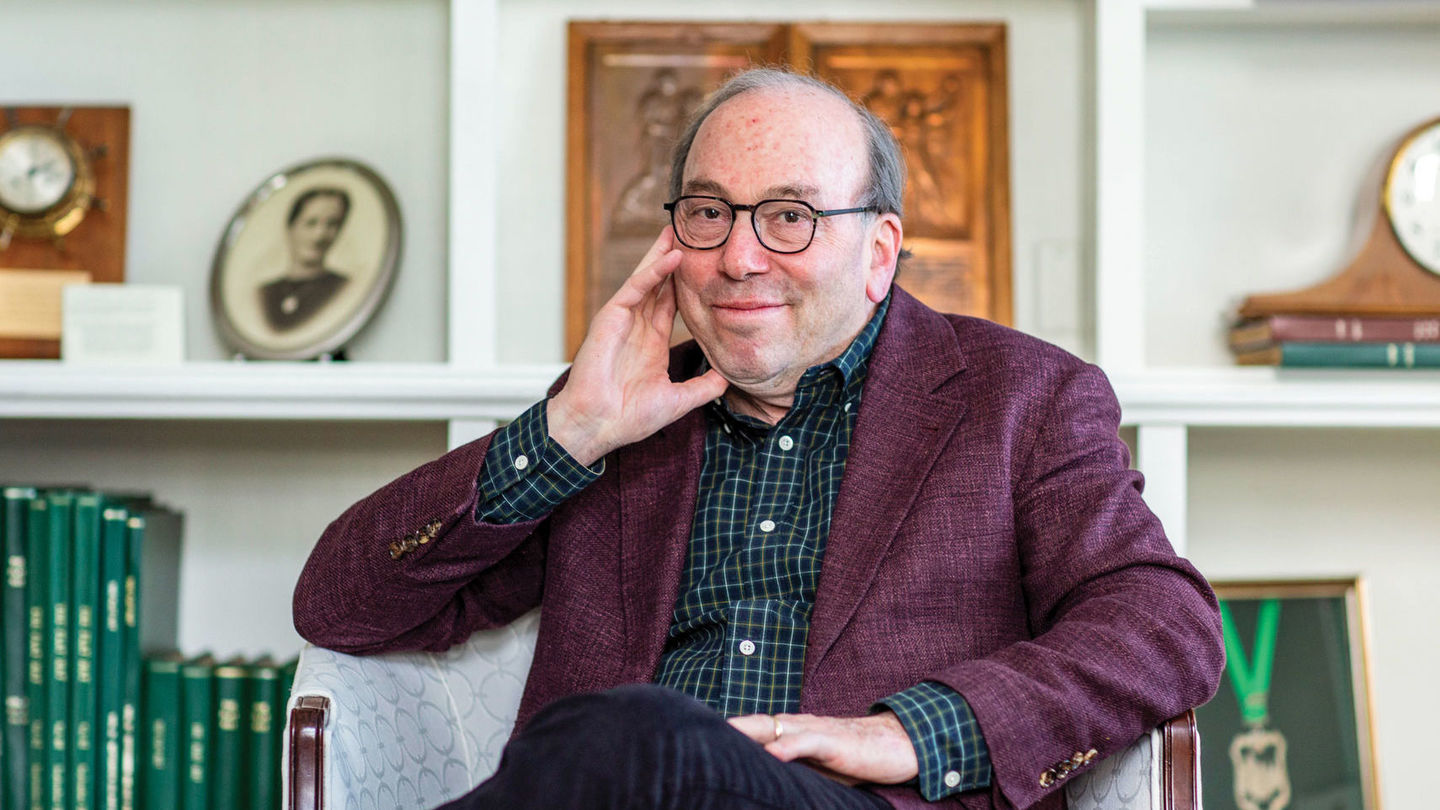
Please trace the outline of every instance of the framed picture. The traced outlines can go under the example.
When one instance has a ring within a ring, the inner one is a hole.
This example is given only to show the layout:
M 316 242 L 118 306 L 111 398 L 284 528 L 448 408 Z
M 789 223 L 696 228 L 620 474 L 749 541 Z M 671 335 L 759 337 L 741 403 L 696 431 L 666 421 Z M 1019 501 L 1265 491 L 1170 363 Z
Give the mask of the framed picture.
M 213 261 L 210 291 L 215 324 L 226 344 L 247 358 L 298 361 L 336 353 L 375 315 L 393 283 L 402 241 L 402 226 L 398 206 L 388 185 L 373 170 L 355 161 L 323 158 L 287 169 L 268 178 L 245 200 L 227 225 Z
M 915 255 L 900 268 L 899 283 L 933 308 L 1011 323 L 1010 242 L 1005 26 L 1001 24 L 571 22 L 570 27 L 567 169 L 566 347 L 572 357 L 586 333 L 590 318 L 625 280 L 668 219 L 661 207 L 667 201 L 671 150 L 692 113 L 708 94 L 734 73 L 756 64 L 783 65 L 808 70 L 840 87 L 888 123 L 902 147 L 909 170 L 905 207 L 905 245 Z
M 1359 579 L 1214 583 L 1221 602 L 1227 657 L 1225 676 L 1216 697 L 1195 712 L 1203 738 L 1201 771 L 1206 805 L 1210 809 L 1277 810 L 1321 807 L 1336 810 L 1376 810 L 1380 807 L 1374 755 L 1363 586 Z

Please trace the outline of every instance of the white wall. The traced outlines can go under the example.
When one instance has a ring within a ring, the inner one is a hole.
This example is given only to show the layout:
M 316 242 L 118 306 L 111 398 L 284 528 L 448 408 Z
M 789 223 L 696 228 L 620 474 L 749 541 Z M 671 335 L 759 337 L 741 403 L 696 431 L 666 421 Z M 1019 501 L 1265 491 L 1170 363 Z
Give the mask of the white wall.
M 1229 318 L 1248 293 L 1291 291 L 1323 281 L 1348 264 L 1356 248 L 1351 235 L 1357 199 L 1379 191 L 1362 187 L 1367 172 L 1405 131 L 1440 114 L 1440 23 L 1398 25 L 1151 25 L 1147 53 L 1146 246 L 1146 312 L 1148 361 L 1153 365 L 1231 365 L 1224 338 Z
M 579 0 L 513 0 L 501 3 L 501 83 L 497 89 L 500 161 L 498 182 L 503 194 L 498 230 L 498 295 L 501 301 L 527 303 L 500 309 L 498 355 L 505 362 L 549 362 L 563 360 L 566 49 L 566 22 L 571 19 L 891 20 L 1004 20 L 1008 25 L 1015 307 L 1018 325 L 1080 353 L 1089 354 L 1091 344 L 1082 269 L 1085 195 L 1081 167 L 1090 148 L 1082 111 L 1088 78 L 1083 61 L 1085 26 L 1083 5 L 1065 0 L 902 0 L 879 6 L 868 0 L 832 0 L 823 4 L 780 4 L 758 0 L 696 5 L 654 0 L 598 4 Z M 1036 266 L 1046 262 L 1045 283 L 1036 284 Z M 1040 312 L 1039 297 L 1051 296 L 1044 314 Z
M 391 185 L 401 208 L 406 237 L 397 281 L 387 305 L 350 347 L 352 360 L 444 360 L 448 120 L 448 4 L 442 0 L 345 0 L 256 0 L 228 2 L 68 0 L 42 3 L 0 0 L 0 103 L 117 103 L 131 105 L 130 197 L 128 213 L 127 280 L 140 283 L 180 284 L 185 290 L 188 359 L 209 361 L 227 356 L 209 317 L 208 276 L 221 234 L 238 206 L 272 173 L 316 157 L 341 155 L 369 164 Z

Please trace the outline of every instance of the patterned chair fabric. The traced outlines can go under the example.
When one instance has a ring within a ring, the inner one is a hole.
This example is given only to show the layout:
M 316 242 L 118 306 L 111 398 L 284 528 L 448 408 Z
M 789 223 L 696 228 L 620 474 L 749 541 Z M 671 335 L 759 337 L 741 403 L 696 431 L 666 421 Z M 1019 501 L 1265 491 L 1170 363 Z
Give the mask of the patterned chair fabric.
M 385 810 L 435 807 L 461 795 L 493 773 L 515 718 L 525 676 L 532 660 L 539 614 L 536 610 L 504 629 L 476 633 L 465 643 L 443 653 L 400 653 L 359 657 L 310 646 L 304 648 L 289 704 L 285 744 L 285 810 Z M 1067 804 L 1073 810 L 1192 810 L 1199 807 L 1198 742 L 1191 713 L 1145 735 L 1127 750 L 1099 764 L 1066 786 Z

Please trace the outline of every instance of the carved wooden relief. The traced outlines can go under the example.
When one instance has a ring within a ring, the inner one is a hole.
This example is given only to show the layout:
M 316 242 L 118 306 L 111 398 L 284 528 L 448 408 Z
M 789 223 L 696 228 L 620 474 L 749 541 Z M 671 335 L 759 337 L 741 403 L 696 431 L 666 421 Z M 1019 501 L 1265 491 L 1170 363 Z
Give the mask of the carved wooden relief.
M 905 245 L 915 255 L 901 267 L 900 283 L 937 310 L 984 316 L 1006 324 L 1011 321 L 1005 37 L 1003 24 L 829 24 L 572 23 L 570 31 L 567 257 L 567 352 L 573 357 L 592 315 L 625 279 L 666 221 L 670 152 L 689 115 L 706 95 L 733 73 L 755 64 L 801 65 L 842 88 L 890 124 L 905 153 L 909 173 L 905 203 Z

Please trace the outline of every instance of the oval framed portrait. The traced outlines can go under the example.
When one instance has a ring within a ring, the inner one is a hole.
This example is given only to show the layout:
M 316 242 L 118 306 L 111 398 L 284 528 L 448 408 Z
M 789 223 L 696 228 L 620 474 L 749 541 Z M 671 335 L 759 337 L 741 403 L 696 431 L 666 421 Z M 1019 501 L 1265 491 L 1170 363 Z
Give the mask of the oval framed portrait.
M 302 360 L 335 353 L 360 331 L 382 305 L 395 278 L 402 240 L 402 225 L 398 206 L 388 184 L 369 167 L 348 159 L 325 158 L 294 166 L 269 177 L 242 203 L 225 229 L 213 262 L 210 283 L 211 308 L 219 331 L 226 344 L 247 358 L 276 360 Z

